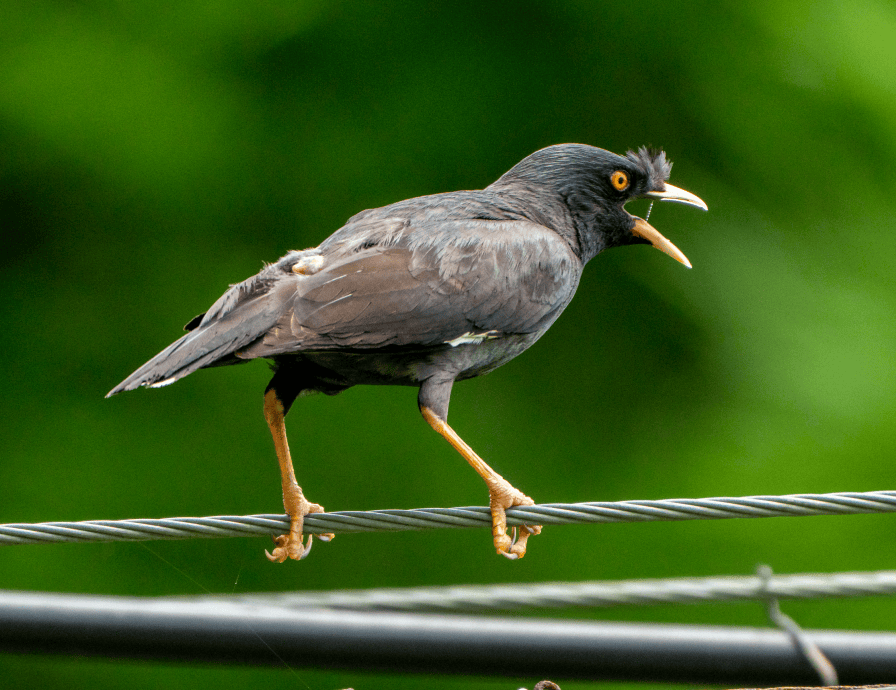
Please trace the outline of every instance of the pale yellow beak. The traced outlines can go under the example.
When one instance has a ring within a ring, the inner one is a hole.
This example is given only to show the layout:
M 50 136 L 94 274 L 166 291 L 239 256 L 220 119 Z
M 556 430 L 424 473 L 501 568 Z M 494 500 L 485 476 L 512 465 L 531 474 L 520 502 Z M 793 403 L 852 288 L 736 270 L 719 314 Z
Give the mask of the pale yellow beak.
M 663 201 L 671 201 L 690 205 L 701 209 L 707 212 L 708 208 L 705 202 L 695 195 L 682 189 L 669 184 L 665 184 L 665 190 L 661 192 L 652 191 L 645 194 L 646 197 Z
M 632 230 L 633 234 L 646 240 L 654 246 L 689 268 L 693 267 L 686 256 L 672 243 L 660 233 L 645 220 L 635 216 L 635 224 Z M 646 197 L 663 201 L 672 201 L 693 206 L 704 210 L 708 210 L 707 204 L 694 194 L 669 184 L 665 184 L 665 190 L 660 192 L 655 191 L 646 193 Z
M 632 230 L 633 234 L 646 240 L 659 250 L 667 254 L 687 267 L 692 268 L 691 264 L 685 255 L 672 243 L 646 221 L 639 217 L 635 217 L 635 224 Z

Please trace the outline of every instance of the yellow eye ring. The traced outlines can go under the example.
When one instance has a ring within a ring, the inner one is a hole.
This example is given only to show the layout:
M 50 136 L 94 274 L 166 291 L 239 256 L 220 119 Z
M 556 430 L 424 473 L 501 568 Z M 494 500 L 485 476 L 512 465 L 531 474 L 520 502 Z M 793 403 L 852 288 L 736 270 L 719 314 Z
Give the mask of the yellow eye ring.
M 610 179 L 612 186 L 618 191 L 624 191 L 629 185 L 629 180 L 628 175 L 623 171 L 619 170 L 611 173 Z

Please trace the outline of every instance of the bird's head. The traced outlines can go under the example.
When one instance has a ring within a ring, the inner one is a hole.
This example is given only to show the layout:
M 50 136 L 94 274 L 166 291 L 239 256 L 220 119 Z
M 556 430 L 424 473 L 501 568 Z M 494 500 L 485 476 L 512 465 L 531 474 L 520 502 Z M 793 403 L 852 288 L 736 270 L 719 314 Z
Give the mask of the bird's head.
M 624 157 L 599 148 L 578 144 L 564 144 L 545 148 L 530 155 L 505 174 L 492 186 L 506 188 L 515 184 L 547 188 L 556 195 L 568 211 L 573 227 L 557 219 L 551 219 L 556 230 L 564 235 L 573 234 L 569 239 L 575 243 L 583 261 L 588 261 L 599 252 L 612 247 L 643 243 L 651 244 L 690 268 L 691 264 L 682 252 L 644 219 L 629 214 L 623 206 L 632 199 L 643 198 L 678 202 L 707 210 L 707 205 L 695 195 L 667 183 L 672 168 L 664 152 L 642 148 L 636 152 L 630 151 Z

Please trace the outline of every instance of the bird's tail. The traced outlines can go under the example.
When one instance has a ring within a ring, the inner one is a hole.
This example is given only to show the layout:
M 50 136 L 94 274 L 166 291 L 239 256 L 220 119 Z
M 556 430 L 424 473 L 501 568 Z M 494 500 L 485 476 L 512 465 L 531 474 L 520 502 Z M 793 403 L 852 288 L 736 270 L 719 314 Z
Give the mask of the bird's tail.
M 235 286 L 218 300 L 206 314 L 192 320 L 187 326 L 190 331 L 147 362 L 109 392 L 106 397 L 142 386 L 159 387 L 170 384 L 201 368 L 244 361 L 235 356 L 237 352 L 259 338 L 277 322 L 280 304 L 276 301 L 263 299 L 263 292 L 241 302 L 237 300 L 246 287 L 241 284 Z
M 160 387 L 167 385 L 199 369 L 213 364 L 234 351 L 233 339 L 225 337 L 214 328 L 201 328 L 188 333 L 165 349 L 143 365 L 109 392 L 106 397 L 128 390 L 133 390 L 141 386 Z

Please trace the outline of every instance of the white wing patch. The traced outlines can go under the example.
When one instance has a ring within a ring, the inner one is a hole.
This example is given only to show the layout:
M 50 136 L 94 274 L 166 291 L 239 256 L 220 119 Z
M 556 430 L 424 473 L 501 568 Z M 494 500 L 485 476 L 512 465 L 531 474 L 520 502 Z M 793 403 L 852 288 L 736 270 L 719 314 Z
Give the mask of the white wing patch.
M 499 337 L 500 333 L 497 331 L 487 331 L 489 332 L 480 333 L 468 332 L 451 340 L 444 342 L 454 347 L 465 344 L 478 344 L 488 339 L 493 339 Z
M 152 388 L 160 388 L 169 385 L 173 383 L 178 379 L 175 377 L 170 377 L 170 378 L 151 384 L 147 387 Z

